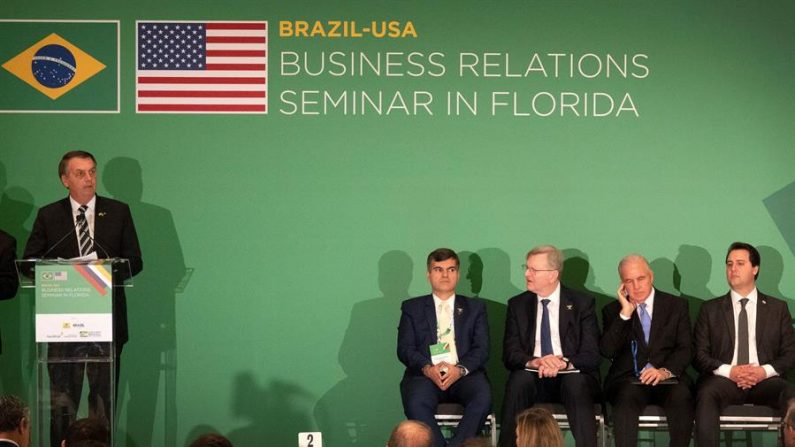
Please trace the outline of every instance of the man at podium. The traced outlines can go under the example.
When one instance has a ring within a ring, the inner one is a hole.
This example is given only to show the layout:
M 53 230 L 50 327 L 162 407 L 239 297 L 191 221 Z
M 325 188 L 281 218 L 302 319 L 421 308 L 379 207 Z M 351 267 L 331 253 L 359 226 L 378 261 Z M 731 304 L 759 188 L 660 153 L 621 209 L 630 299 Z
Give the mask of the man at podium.
M 24 258 L 98 259 L 121 258 L 129 260 L 130 274 L 135 275 L 142 270 L 143 264 L 137 235 L 128 205 L 118 201 L 96 195 L 97 170 L 94 155 L 84 151 L 70 151 L 63 155 L 58 168 L 60 179 L 69 192 L 68 197 L 43 207 L 39 210 L 24 252 Z M 51 445 L 58 446 L 68 427 L 75 419 L 79 405 L 85 369 L 87 369 L 89 385 L 89 412 L 91 416 L 111 420 L 110 393 L 109 374 L 107 363 L 50 363 L 48 368 L 51 382 Z M 128 339 L 126 298 L 123 287 L 115 287 L 113 328 L 115 349 L 115 383 L 118 383 L 122 348 Z M 109 343 L 49 343 L 48 357 L 71 357 L 107 355 L 110 349 Z M 119 284 L 128 278 L 125 273 L 114 275 L 114 283 Z

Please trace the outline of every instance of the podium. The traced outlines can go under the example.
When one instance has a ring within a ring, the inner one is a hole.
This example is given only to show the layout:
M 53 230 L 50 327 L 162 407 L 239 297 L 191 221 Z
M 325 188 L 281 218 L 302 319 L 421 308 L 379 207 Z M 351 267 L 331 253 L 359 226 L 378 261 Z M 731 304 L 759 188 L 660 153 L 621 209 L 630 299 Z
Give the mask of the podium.
M 35 288 L 36 393 L 35 418 L 33 428 L 33 445 L 40 447 L 58 447 L 73 420 L 88 417 L 102 420 L 108 425 L 111 447 L 115 445 L 114 426 L 116 383 L 116 352 L 114 340 L 114 294 L 118 287 L 132 287 L 131 276 L 129 260 L 118 258 L 93 260 L 31 259 L 16 261 L 21 288 Z M 88 390 L 83 386 L 87 378 Z

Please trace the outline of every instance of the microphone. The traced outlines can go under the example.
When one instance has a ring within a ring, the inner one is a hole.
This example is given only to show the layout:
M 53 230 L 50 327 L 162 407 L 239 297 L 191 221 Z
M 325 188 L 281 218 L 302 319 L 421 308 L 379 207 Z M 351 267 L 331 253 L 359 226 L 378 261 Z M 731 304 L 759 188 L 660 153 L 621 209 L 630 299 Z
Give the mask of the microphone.
M 91 239 L 96 251 L 96 247 L 97 248 L 101 249 L 104 255 L 104 259 L 112 259 L 102 245 L 92 236 L 91 236 L 89 232 L 89 238 Z
M 70 231 L 65 234 L 54 244 L 39 258 L 37 259 L 46 259 L 49 254 L 62 243 L 66 238 L 75 233 L 77 229 L 76 225 L 73 225 Z

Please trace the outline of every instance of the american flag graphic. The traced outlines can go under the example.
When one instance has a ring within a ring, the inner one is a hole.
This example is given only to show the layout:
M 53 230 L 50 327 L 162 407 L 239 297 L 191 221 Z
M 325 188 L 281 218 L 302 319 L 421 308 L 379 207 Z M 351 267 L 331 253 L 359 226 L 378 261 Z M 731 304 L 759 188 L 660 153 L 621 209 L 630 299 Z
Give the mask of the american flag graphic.
M 136 26 L 137 58 L 136 81 L 136 111 L 141 113 L 267 113 L 267 22 L 174 22 L 138 21 Z

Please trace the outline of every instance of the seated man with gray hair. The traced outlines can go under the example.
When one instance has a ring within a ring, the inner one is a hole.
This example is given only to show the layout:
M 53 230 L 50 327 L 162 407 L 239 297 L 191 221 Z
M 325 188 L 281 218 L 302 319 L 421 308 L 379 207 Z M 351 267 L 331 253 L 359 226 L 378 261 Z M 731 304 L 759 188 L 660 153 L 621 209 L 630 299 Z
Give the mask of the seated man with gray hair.
M 617 447 L 638 446 L 638 418 L 645 407 L 650 404 L 664 407 L 672 447 L 685 447 L 689 445 L 693 427 L 694 405 L 690 380 L 685 371 L 692 359 L 692 338 L 687 302 L 683 299 L 658 290 L 654 286 L 654 274 L 645 258 L 637 253 L 623 257 L 618 266 L 620 282 L 617 292 L 617 299 L 602 308 L 604 329 L 600 344 L 601 353 L 612 362 L 605 384 L 605 392 L 613 407 L 615 442 Z
M 561 285 L 560 279 L 563 268 L 563 253 L 552 245 L 542 245 L 529 250 L 523 267 L 527 290 L 508 301 L 503 350 L 503 361 L 510 374 L 506 385 L 499 444 L 502 447 L 516 447 L 516 416 L 523 410 L 541 402 L 561 402 L 565 408 L 578 447 L 596 447 L 597 441 L 594 406 L 601 394 L 598 378 L 601 357 L 599 353 L 599 333 L 593 297 Z

